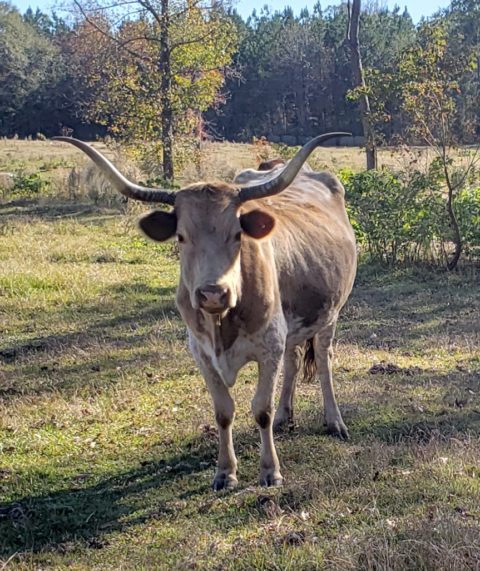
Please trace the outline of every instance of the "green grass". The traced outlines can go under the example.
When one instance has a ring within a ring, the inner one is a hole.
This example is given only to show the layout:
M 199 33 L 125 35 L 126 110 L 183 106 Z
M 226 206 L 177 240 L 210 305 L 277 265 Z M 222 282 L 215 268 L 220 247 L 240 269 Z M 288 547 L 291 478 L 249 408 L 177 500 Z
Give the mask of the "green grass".
M 207 392 L 187 348 L 185 330 L 173 302 L 179 267 L 173 246 L 148 244 L 135 229 L 135 215 L 79 204 L 54 205 L 27 201 L 0 204 L 0 568 L 17 569 L 182 569 L 221 570 L 478 569 L 480 558 L 480 432 L 479 275 L 472 267 L 453 274 L 414 268 L 393 271 L 362 265 L 352 297 L 343 313 L 336 343 L 335 376 L 339 402 L 352 437 L 347 444 L 324 435 L 318 386 L 309 383 L 298 387 L 297 426 L 292 433 L 276 438 L 286 485 L 276 490 L 257 488 L 259 440 L 249 409 L 255 381 L 255 367 L 246 367 L 234 390 L 238 408 L 235 429 L 240 485 L 233 493 L 210 492 L 217 450 L 213 413 Z M 368 372 L 383 361 L 392 374 Z

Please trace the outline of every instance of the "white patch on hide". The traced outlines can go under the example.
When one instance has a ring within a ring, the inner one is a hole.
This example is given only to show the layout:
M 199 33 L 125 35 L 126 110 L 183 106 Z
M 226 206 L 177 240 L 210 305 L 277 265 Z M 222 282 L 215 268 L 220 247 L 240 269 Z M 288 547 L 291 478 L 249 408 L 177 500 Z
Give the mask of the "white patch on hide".
M 287 327 L 283 314 L 277 314 L 272 321 L 259 331 L 254 334 L 250 335 L 243 331 L 239 332 L 238 336 L 230 348 L 226 350 L 222 349 L 217 357 L 215 347 L 207 336 L 194 337 L 193 332 L 189 330 L 189 346 L 197 362 L 201 367 L 201 360 L 206 358 L 209 363 L 229 389 L 234 386 L 239 371 L 247 362 L 254 361 L 268 363 L 269 361 L 281 359 L 284 350 Z

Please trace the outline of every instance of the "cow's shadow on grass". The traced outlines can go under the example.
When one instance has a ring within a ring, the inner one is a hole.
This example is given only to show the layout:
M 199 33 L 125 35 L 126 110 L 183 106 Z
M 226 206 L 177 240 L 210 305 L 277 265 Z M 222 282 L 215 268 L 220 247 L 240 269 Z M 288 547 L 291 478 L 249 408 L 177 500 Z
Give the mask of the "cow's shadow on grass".
M 79 474 L 67 489 L 44 495 L 23 497 L 8 504 L 0 504 L 0 557 L 8 557 L 13 554 L 31 551 L 52 550 L 62 553 L 68 551 L 73 543 L 80 541 L 90 548 L 99 549 L 107 546 L 109 534 L 154 520 L 173 520 L 187 516 L 181 510 L 191 513 L 192 509 L 201 514 L 206 505 L 226 497 L 224 493 L 214 494 L 210 489 L 217 451 L 217 441 L 213 432 L 196 436 L 162 455 L 161 460 L 144 462 L 128 471 L 114 475 L 89 486 L 84 484 L 89 475 Z M 401 421 L 382 421 L 372 424 L 369 434 L 352 432 L 352 443 L 346 443 L 341 446 L 353 446 L 357 449 L 366 437 L 370 448 L 376 442 L 385 445 L 410 444 L 417 446 L 427 444 L 433 439 L 446 441 L 452 437 L 461 438 L 467 434 L 480 435 L 480 415 L 479 411 L 458 409 L 440 418 L 434 415 L 427 416 L 421 421 L 412 416 Z M 258 506 L 265 494 L 265 489 L 250 487 L 256 482 L 240 481 L 241 488 L 247 486 L 253 498 L 250 502 L 252 509 L 236 511 L 234 523 L 230 520 L 229 512 L 216 513 L 214 521 L 224 529 L 246 525 L 254 518 L 261 519 L 266 516 Z M 292 449 L 307 445 L 304 438 L 320 437 L 314 448 L 333 456 L 332 448 L 323 444 L 328 442 L 320 423 L 306 426 L 301 425 L 292 432 L 279 436 L 279 447 Z M 258 435 L 254 427 L 235 434 L 236 450 L 240 465 L 258 461 Z M 302 489 L 296 493 L 291 487 L 280 493 L 280 501 L 286 509 L 298 509 L 301 503 L 309 499 Z M 335 493 L 341 493 L 348 488 L 354 488 L 359 482 L 345 480 L 334 484 Z M 291 479 L 295 480 L 295 464 L 287 459 L 286 464 Z M 331 488 L 331 482 L 325 479 L 326 487 Z M 185 501 L 183 506 L 178 506 L 179 499 Z M 335 463 L 334 456 L 327 463 Z
M 0 399 L 6 401 L 16 396 L 37 395 L 52 389 L 77 388 L 71 386 L 72 381 L 80 379 L 83 372 L 84 382 L 100 373 L 104 376 L 107 372 L 122 369 L 140 357 L 146 362 L 157 355 L 161 357 L 162 348 L 154 345 L 157 338 L 163 345 L 164 352 L 170 342 L 185 342 L 186 333 L 173 300 L 175 287 L 154 287 L 135 283 L 123 285 L 109 303 L 93 303 L 89 306 L 60 308 L 59 314 L 52 317 L 52 323 L 60 322 L 67 318 L 63 314 L 81 312 L 83 323 L 78 325 L 73 319 L 71 332 L 31 337 L 16 343 L 0 343 L 0 363 L 5 366 L 5 374 L 0 391 Z M 63 356 L 71 351 L 79 353 L 77 358 L 62 362 Z M 96 354 L 95 345 L 108 350 L 108 356 Z M 123 304 L 121 298 L 135 295 L 131 304 Z M 44 382 L 46 376 L 56 383 Z M 29 382 L 36 378 L 39 383 Z
M 103 480 L 89 487 L 79 483 L 84 475 L 80 475 L 78 482 L 68 489 L 45 495 L 25 497 L 8 504 L 0 504 L 0 557 L 7 557 L 15 552 L 38 551 L 46 547 L 62 551 L 69 541 L 85 540 L 91 547 L 100 547 L 104 534 L 124 529 L 151 519 L 174 516 L 174 508 L 169 505 L 169 500 L 182 496 L 191 498 L 209 491 L 215 463 L 217 445 L 214 436 L 194 438 L 183 445 L 181 451 L 171 455 L 165 454 L 163 459 L 157 462 L 146 462 L 131 470 Z M 254 433 L 239 436 L 240 442 L 253 444 Z M 240 455 L 242 447 L 240 443 L 239 449 Z

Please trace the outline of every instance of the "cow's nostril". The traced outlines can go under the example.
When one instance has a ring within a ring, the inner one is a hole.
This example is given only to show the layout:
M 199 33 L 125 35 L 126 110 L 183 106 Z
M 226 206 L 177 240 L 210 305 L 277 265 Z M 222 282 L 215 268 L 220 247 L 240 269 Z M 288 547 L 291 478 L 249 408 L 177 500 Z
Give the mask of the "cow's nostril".
M 198 293 L 198 297 L 201 302 L 209 301 L 208 300 L 208 295 L 204 293 L 200 290 Z

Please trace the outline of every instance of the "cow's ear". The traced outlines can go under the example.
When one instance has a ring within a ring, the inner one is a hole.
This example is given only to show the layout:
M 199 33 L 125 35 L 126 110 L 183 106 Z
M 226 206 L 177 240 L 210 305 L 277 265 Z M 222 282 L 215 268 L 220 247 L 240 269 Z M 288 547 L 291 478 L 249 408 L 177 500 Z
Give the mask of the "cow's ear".
M 177 225 L 177 218 L 175 212 L 167 212 L 158 210 L 154 210 L 143 216 L 139 221 L 139 226 L 146 236 L 156 241 L 164 241 L 169 239 L 175 234 Z
M 270 234 L 274 227 L 275 223 L 275 219 L 267 213 L 261 210 L 253 210 L 240 216 L 240 224 L 243 231 L 248 235 L 256 239 L 260 239 L 265 237 Z

